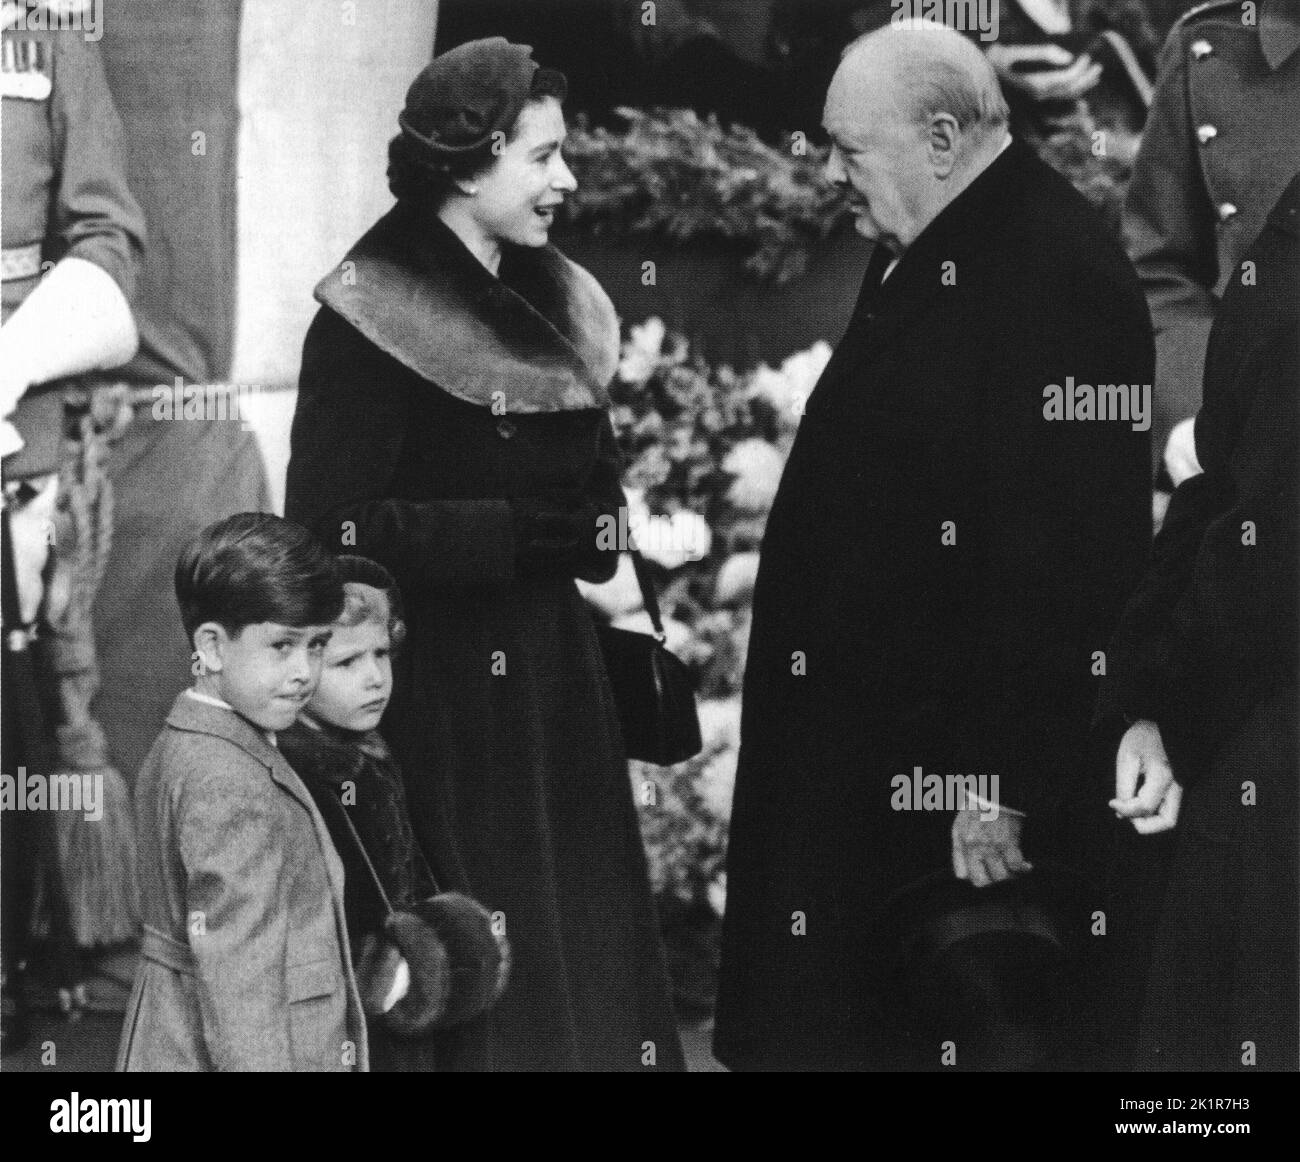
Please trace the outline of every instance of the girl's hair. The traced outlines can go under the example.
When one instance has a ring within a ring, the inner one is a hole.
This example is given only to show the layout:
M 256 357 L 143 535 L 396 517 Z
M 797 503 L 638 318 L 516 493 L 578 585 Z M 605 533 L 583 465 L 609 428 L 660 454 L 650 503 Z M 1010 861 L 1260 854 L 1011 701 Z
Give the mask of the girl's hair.
M 490 140 L 480 149 L 462 156 L 444 160 L 432 157 L 424 146 L 400 132 L 389 143 L 388 183 L 391 193 L 400 201 L 416 202 L 435 211 L 453 190 L 457 181 L 469 180 L 482 174 L 494 164 L 497 155 Z M 563 101 L 567 95 L 567 80 L 563 74 L 553 69 L 539 68 L 534 74 L 528 104 L 551 98 Z M 517 117 L 507 133 L 507 142 L 517 135 L 518 121 Z
M 403 618 L 400 592 L 392 575 L 380 564 L 368 558 L 358 555 L 345 554 L 335 558 L 344 591 L 343 609 L 334 623 L 350 627 L 372 622 L 384 624 L 388 631 L 391 645 L 395 650 L 406 637 L 406 626 Z
M 342 612 L 333 624 L 350 627 L 371 623 L 383 624 L 387 630 L 392 648 L 397 648 L 405 638 L 406 630 L 404 621 L 396 614 L 389 591 L 361 582 L 349 581 L 344 583 L 344 606 Z

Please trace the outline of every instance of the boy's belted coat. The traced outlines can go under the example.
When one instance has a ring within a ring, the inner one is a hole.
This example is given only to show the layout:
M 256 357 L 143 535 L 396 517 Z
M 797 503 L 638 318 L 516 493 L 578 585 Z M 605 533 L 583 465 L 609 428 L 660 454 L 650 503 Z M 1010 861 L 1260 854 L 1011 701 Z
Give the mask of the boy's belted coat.
M 611 303 L 591 277 L 553 249 L 506 248 L 498 279 L 435 217 L 398 203 L 317 288 L 322 308 L 306 337 L 287 486 L 286 515 L 311 527 L 335 550 L 365 554 L 392 570 L 403 592 L 410 633 L 399 660 L 397 694 L 382 727 L 404 769 L 414 831 L 443 889 L 464 891 L 501 915 L 515 955 L 511 983 L 492 1014 L 441 1039 L 441 1068 L 640 1070 L 681 1067 L 655 913 L 615 710 L 588 609 L 569 574 L 518 580 L 510 498 L 530 498 L 552 489 L 575 489 L 612 517 L 625 502 L 605 389 L 617 362 L 617 326 Z M 590 581 L 611 577 L 617 555 L 597 549 L 593 543 L 578 573 Z
M 767 526 L 755 593 L 728 864 L 728 892 L 715 1050 L 725 1064 L 743 1068 L 860 1068 L 892 1064 L 882 1041 L 881 973 L 890 955 L 878 922 L 894 894 L 927 874 L 951 867 L 951 812 L 913 800 L 912 774 L 998 776 L 999 803 L 1030 812 L 1029 843 L 1055 804 L 1075 790 L 1104 810 L 1105 787 L 1082 789 L 1097 661 L 1149 544 L 1148 434 L 1125 420 L 1047 420 L 1043 390 L 1053 383 L 1151 385 L 1154 351 L 1147 310 L 1132 267 L 1091 206 L 1015 140 L 919 236 L 882 284 L 888 253 L 877 248 L 848 328 L 807 404 Z
M 215 1071 L 297 1072 L 366 1070 L 368 1062 L 365 1026 L 345 929 L 342 866 L 311 795 L 276 747 L 236 713 L 181 693 L 139 774 L 135 792 L 144 932 L 140 962 L 121 1037 L 117 1069 L 148 1072 Z

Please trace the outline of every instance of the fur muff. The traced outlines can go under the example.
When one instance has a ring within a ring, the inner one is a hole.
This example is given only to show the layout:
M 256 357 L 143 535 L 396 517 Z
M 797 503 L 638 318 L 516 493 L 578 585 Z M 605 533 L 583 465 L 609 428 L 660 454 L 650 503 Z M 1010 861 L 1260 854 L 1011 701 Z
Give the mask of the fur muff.
M 430 924 L 449 952 L 451 965 L 451 988 L 446 1013 L 439 1022 L 440 1027 L 448 1027 L 468 1021 L 490 1008 L 502 995 L 508 981 L 511 958 L 509 945 L 505 935 L 496 933 L 491 913 L 479 903 L 460 893 L 446 891 L 416 905 L 414 911 Z
M 453 968 L 448 948 L 437 932 L 419 915 L 405 911 L 394 911 L 385 922 L 385 932 L 395 949 L 408 963 L 410 974 L 410 988 L 406 995 L 381 1017 L 386 1029 L 396 1037 L 414 1040 L 446 1024 L 452 992 Z M 376 970 L 374 987 L 367 987 L 367 1003 L 373 998 L 381 1005 L 387 990 L 391 988 L 397 960 L 386 952 L 378 952 L 373 963 Z

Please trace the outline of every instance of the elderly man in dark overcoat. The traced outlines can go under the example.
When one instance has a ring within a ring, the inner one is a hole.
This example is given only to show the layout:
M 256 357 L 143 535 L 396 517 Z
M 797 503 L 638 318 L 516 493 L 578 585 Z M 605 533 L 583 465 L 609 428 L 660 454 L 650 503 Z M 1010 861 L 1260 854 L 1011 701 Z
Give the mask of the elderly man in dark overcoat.
M 715 1053 L 732 1068 L 876 1069 L 901 1063 L 884 989 L 892 948 L 880 925 L 899 892 L 936 873 L 975 895 L 1029 872 L 1027 856 L 1059 857 L 1049 823 L 1084 790 L 1105 789 L 1106 769 L 1088 763 L 1088 725 L 1108 636 L 1150 544 L 1149 433 L 1153 348 L 1148 312 L 1131 265 L 1086 201 L 1009 134 L 996 76 L 978 49 L 951 29 L 898 25 L 868 35 L 848 48 L 827 94 L 824 123 L 833 144 L 826 174 L 849 194 L 860 232 L 877 241 L 851 323 L 809 400 L 767 527 L 755 597 L 732 828 Z M 920 1045 L 920 1067 L 941 1068 L 952 1048 Z M 977 797 L 954 800 L 947 779 L 972 774 Z

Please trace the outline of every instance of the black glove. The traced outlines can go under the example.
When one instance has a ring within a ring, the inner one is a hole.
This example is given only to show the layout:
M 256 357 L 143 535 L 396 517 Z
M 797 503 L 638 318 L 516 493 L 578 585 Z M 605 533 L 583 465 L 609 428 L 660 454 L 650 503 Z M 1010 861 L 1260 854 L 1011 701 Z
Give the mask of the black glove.
M 509 500 L 514 523 L 516 568 L 521 577 L 556 575 L 576 576 L 596 550 L 598 512 L 595 505 L 585 501 L 578 490 L 549 492 L 541 496 Z

